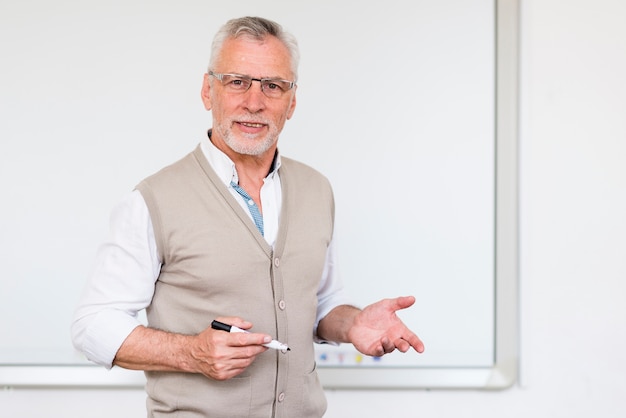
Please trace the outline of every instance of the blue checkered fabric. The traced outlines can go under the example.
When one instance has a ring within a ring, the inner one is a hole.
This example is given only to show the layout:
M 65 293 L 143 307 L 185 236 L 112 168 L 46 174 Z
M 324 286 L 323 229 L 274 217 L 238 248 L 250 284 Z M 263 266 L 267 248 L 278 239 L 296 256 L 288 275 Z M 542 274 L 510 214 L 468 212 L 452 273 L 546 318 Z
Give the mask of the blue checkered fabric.
M 240 194 L 246 202 L 256 226 L 262 235 L 264 235 L 264 231 L 263 218 L 256 203 L 254 201 L 243 188 L 242 188 L 237 184 L 231 181 L 230 186 Z

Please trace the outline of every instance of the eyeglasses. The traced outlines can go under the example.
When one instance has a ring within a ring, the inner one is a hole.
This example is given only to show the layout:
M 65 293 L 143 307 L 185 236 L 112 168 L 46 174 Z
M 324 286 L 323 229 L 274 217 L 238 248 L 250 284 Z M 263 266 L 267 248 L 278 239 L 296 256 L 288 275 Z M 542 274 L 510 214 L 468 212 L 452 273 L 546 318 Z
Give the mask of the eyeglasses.
M 297 84 L 293 81 L 270 78 L 253 78 L 247 75 L 233 74 L 222 74 L 209 71 L 208 74 L 216 78 L 220 81 L 227 91 L 234 93 L 244 93 L 249 90 L 254 80 L 260 82 L 262 92 L 269 98 L 280 98 L 285 93 Z

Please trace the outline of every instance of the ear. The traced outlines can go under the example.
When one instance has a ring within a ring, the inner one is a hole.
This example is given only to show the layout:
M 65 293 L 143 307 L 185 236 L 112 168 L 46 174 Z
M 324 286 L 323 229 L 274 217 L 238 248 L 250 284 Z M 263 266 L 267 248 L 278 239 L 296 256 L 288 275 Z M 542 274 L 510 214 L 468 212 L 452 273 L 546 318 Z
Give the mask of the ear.
M 210 111 L 212 107 L 211 103 L 210 94 L 210 89 L 209 76 L 207 72 L 204 76 L 203 83 L 201 91 L 201 97 L 204 104 L 206 111 Z
M 294 91 L 290 104 L 287 115 L 287 120 L 291 119 L 296 107 L 296 93 L 297 85 L 293 87 Z

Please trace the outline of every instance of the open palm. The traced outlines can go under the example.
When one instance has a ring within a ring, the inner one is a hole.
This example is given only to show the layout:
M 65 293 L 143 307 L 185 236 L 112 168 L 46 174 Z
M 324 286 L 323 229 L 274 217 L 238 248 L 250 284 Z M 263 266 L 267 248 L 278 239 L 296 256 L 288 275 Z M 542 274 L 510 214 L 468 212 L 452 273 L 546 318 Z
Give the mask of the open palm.
M 364 354 L 372 356 L 381 356 L 397 349 L 405 353 L 412 347 L 419 353 L 424 352 L 424 346 L 422 342 L 400 319 L 396 314 L 397 310 L 408 308 L 414 304 L 415 298 L 411 296 L 388 299 L 384 299 L 366 307 L 355 317 L 354 322 L 348 334 L 350 340 L 357 350 Z

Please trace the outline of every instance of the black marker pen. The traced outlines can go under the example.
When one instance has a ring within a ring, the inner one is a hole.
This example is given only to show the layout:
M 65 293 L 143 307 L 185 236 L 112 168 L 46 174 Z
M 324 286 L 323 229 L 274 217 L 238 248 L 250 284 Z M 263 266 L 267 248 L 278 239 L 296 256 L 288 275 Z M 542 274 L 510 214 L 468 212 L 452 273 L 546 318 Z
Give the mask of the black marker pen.
M 211 322 L 211 327 L 216 330 L 220 330 L 228 332 L 238 332 L 249 333 L 249 331 L 244 330 L 235 326 L 226 324 L 215 320 Z M 290 349 L 287 345 L 276 340 L 272 340 L 272 341 L 266 344 L 262 344 L 267 347 L 278 350 L 283 350 L 290 351 Z

